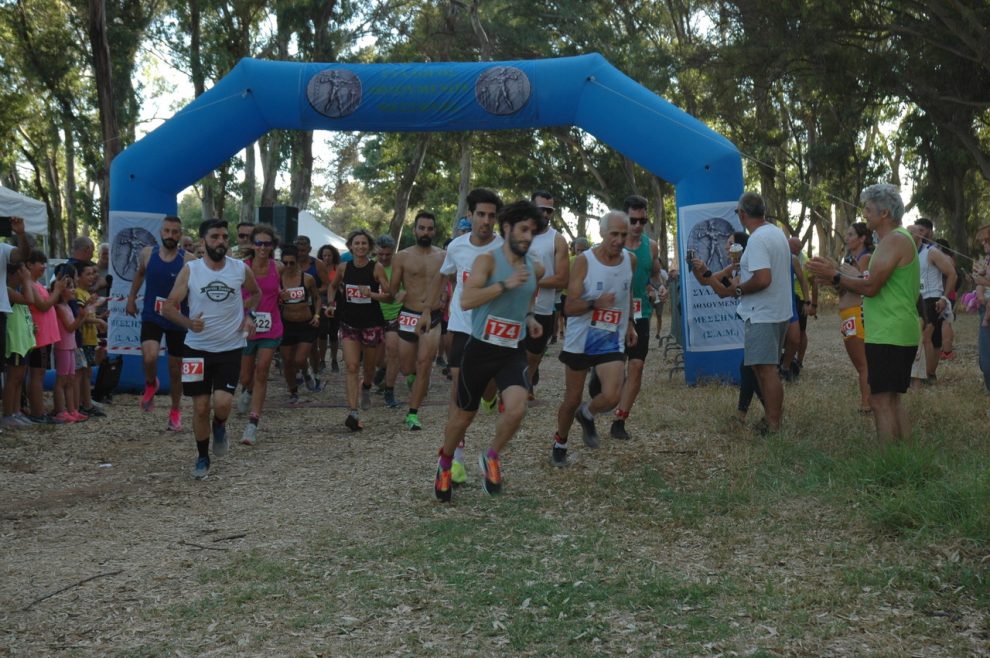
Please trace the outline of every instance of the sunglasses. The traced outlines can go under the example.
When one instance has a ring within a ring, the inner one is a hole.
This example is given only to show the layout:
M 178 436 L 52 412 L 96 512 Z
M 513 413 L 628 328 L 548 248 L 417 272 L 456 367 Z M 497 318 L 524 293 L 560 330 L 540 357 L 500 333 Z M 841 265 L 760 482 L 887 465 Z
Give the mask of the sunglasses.
M 239 233 L 237 237 L 240 239 L 250 239 L 251 235 L 250 233 L 246 233 L 242 234 Z
M 252 244 L 256 247 L 261 247 L 270 248 L 274 245 L 272 241 L 261 241 L 255 240 Z
M 542 206 L 538 209 L 545 214 L 553 214 L 555 210 L 555 207 Z
M 282 263 L 286 266 L 292 266 L 296 264 L 296 261 L 292 260 L 284 260 L 283 258 Z
M 630 217 L 630 224 L 640 224 L 645 226 L 649 222 L 648 218 L 644 217 L 639 218 L 635 217 Z

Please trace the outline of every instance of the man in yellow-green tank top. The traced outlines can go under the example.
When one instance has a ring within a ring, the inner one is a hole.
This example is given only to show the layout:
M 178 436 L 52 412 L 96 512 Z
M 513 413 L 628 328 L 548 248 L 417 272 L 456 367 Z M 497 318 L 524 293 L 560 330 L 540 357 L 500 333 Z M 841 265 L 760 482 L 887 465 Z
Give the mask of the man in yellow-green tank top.
M 901 225 L 904 208 L 897 186 L 887 184 L 876 184 L 865 188 L 860 197 L 867 226 L 877 234 L 877 247 L 869 263 L 869 269 L 861 274 L 854 268 L 844 264 L 840 267 L 828 259 L 820 257 L 809 261 L 809 268 L 820 281 L 832 283 L 842 289 L 865 296 L 863 306 L 870 400 L 879 439 L 885 441 L 907 439 L 912 429 L 900 399 L 910 385 L 910 371 L 921 335 L 916 306 L 920 290 L 920 266 L 913 238 Z

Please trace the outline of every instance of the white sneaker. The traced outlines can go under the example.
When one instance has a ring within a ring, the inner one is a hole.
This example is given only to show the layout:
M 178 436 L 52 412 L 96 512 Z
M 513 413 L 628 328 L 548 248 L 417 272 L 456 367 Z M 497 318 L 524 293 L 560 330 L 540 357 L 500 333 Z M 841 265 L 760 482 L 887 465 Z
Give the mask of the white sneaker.
M 249 422 L 245 428 L 240 442 L 244 445 L 251 446 L 255 445 L 257 436 L 257 426 Z
M 248 412 L 250 408 L 252 394 L 251 391 L 243 390 L 242 391 L 237 398 L 236 403 L 236 407 L 238 412 L 243 414 Z

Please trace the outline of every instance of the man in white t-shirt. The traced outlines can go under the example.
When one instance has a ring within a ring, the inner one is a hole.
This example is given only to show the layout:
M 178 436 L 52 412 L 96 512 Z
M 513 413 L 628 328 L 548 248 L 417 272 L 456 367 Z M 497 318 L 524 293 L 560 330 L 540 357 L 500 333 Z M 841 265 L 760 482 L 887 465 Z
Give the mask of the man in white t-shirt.
M 774 432 L 780 429 L 783 400 L 783 387 L 778 371 L 778 366 L 788 323 L 792 315 L 791 257 L 787 238 L 782 230 L 766 221 L 764 201 L 760 195 L 748 191 L 740 197 L 736 213 L 750 237 L 740 262 L 739 276 L 731 283 L 730 289 L 739 301 L 738 312 L 744 323 L 744 364 L 753 368 L 759 385 L 765 410 L 765 429 Z

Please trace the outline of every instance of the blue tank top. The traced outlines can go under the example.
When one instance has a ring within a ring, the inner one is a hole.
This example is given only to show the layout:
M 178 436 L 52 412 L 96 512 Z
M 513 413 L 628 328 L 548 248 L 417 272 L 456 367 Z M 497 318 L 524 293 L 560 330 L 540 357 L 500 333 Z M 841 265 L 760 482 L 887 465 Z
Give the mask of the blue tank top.
M 161 314 L 162 305 L 171 292 L 177 276 L 185 263 L 185 250 L 179 249 L 176 257 L 170 262 L 164 262 L 159 255 L 159 248 L 155 247 L 150 255 L 145 272 L 145 288 L 142 315 L 142 321 L 155 323 L 167 331 L 185 331 L 185 329 L 174 324 L 165 319 Z M 182 314 L 188 316 L 188 304 L 183 300 L 181 307 Z
M 529 253 L 525 257 L 525 265 L 530 275 L 524 284 L 514 289 L 508 289 L 493 300 L 472 310 L 471 317 L 473 338 L 496 346 L 515 349 L 526 335 L 526 317 L 537 286 L 532 257 Z M 494 268 L 485 285 L 489 286 L 509 278 L 516 268 L 506 259 L 503 249 L 499 248 L 490 252 L 494 259 Z
M 304 272 L 311 275 L 316 283 L 316 287 L 319 288 L 323 285 L 322 279 L 318 276 L 318 272 L 315 258 L 310 257 L 310 264 L 308 268 Z

